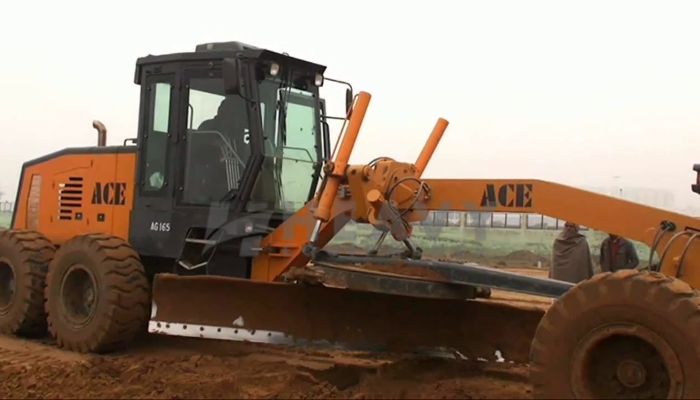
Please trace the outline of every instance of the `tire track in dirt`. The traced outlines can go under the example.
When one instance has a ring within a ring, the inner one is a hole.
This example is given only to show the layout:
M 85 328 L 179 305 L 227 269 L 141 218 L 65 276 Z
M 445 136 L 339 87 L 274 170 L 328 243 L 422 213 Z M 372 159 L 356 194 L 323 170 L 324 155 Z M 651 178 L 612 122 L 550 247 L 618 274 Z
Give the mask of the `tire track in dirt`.
M 0 349 L 0 370 L 5 371 L 26 368 L 38 363 L 45 363 L 55 361 L 51 358 L 35 353 L 28 353 L 3 349 Z
M 0 336 L 0 371 L 14 369 L 31 368 L 38 365 L 60 363 L 70 365 L 88 362 L 89 356 L 63 351 L 52 346 L 36 342 L 5 336 Z

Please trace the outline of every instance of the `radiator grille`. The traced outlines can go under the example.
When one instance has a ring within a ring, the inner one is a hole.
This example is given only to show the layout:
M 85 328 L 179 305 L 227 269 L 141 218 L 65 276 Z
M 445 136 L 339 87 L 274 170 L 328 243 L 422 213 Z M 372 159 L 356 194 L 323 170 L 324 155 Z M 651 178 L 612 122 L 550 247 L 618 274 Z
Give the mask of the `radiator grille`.
M 41 184 L 42 179 L 40 175 L 32 175 L 27 203 L 26 216 L 26 221 L 27 229 L 32 230 L 38 230 L 39 226 L 40 206 Z
M 77 213 L 82 206 L 83 198 L 83 177 L 69 177 L 67 182 L 59 183 L 58 191 L 59 201 L 59 220 L 71 220 L 75 219 Z

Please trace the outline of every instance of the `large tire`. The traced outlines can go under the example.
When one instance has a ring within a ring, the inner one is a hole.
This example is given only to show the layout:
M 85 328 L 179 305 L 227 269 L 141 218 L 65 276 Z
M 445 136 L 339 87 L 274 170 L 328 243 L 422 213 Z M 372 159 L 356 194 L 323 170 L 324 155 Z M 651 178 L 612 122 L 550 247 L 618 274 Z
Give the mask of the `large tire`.
M 700 300 L 700 294 L 684 282 L 661 274 L 627 270 L 614 273 L 600 274 L 576 286 L 555 302 L 540 322 L 531 347 L 531 378 L 535 398 L 700 398 Z
M 44 286 L 47 267 L 54 254 L 55 248 L 42 234 L 33 231 L 13 230 L 0 231 L 0 333 L 33 336 L 45 333 L 46 329 L 46 316 L 44 312 Z
M 60 247 L 49 267 L 46 289 L 46 308 L 49 330 L 60 346 L 74 351 L 103 353 L 123 348 L 141 332 L 145 332 L 150 308 L 150 295 L 149 284 L 137 253 L 123 239 L 103 234 L 92 234 L 73 238 Z

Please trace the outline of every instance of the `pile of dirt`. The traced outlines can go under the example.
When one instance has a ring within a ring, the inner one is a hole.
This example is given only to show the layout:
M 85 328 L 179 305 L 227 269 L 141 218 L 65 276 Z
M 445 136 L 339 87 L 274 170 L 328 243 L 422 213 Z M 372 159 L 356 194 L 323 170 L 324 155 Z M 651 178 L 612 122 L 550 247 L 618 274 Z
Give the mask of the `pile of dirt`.
M 337 393 L 339 397 L 362 398 L 518 398 L 529 398 L 531 393 L 527 376 L 527 370 L 524 366 L 502 363 L 487 363 L 424 358 L 414 358 L 382 366 L 373 373 L 361 376 L 356 385 Z
M 450 259 L 460 261 L 477 262 L 483 259 L 484 257 L 471 251 L 467 250 L 459 250 L 461 251 L 454 252 L 450 254 Z
M 489 256 L 465 249 L 457 251 L 453 251 L 441 256 L 433 256 L 442 261 L 470 262 L 497 267 L 535 267 L 539 264 L 544 267 L 548 267 L 550 263 L 550 259 L 546 257 L 528 250 L 519 250 L 513 251 L 505 255 L 493 255 Z M 346 254 L 366 254 L 368 250 L 357 245 L 346 243 L 327 245 L 327 250 L 335 253 Z
M 464 250 L 450 254 L 450 258 L 457 261 L 470 262 L 497 267 L 535 267 L 539 264 L 544 267 L 548 266 L 550 262 L 548 258 L 528 250 L 519 250 L 511 252 L 505 255 L 495 256 L 487 256 L 471 252 L 472 251 Z
M 0 398 L 7 398 L 210 398 L 437 398 L 530 398 L 526 367 L 516 364 L 479 362 L 411 355 L 378 355 L 328 351 L 313 351 L 243 343 L 151 337 L 146 343 L 126 353 L 105 356 L 83 355 L 78 356 L 44 345 L 16 346 L 18 340 L 0 336 L 0 361 Z M 8 343 L 16 348 L 7 351 Z
M 368 249 L 362 247 L 352 243 L 342 243 L 338 244 L 331 244 L 326 246 L 325 250 L 335 253 L 342 254 L 359 254 L 363 255 L 367 253 Z
M 548 262 L 547 258 L 530 251 L 526 250 L 518 250 L 510 253 L 503 257 L 505 261 L 511 263 L 508 265 L 516 265 L 520 263 L 524 265 L 537 265 L 538 262 L 544 264 Z
M 366 264 L 361 267 L 368 270 L 381 272 L 390 274 L 421 278 L 437 282 L 445 282 L 446 278 L 442 274 L 423 267 L 400 264 Z

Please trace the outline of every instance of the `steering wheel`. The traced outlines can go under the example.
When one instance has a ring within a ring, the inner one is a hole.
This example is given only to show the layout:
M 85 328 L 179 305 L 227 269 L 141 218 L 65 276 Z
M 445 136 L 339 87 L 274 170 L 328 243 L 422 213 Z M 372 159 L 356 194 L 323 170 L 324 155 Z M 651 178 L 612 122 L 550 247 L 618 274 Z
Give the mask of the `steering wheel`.
M 221 161 L 231 160 L 236 161 L 244 168 L 246 164 L 232 146 L 230 142 L 226 139 L 222 133 L 216 130 L 203 130 L 199 132 L 216 134 L 221 140 L 224 144 L 228 153 L 233 155 L 233 157 L 225 156 L 221 157 Z

